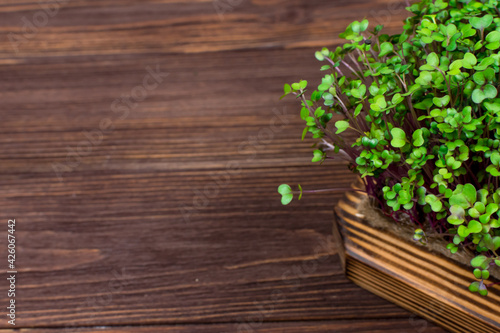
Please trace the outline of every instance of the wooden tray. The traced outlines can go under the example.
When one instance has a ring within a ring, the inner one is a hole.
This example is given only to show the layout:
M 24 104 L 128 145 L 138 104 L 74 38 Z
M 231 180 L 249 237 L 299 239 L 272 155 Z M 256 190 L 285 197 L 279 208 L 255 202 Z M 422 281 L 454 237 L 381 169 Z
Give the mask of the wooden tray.
M 358 203 L 366 196 L 361 192 L 348 192 L 335 208 L 334 233 L 345 274 L 352 281 L 363 288 L 453 332 L 491 333 L 500 331 L 500 285 L 488 288 L 489 294 L 485 297 L 469 291 L 468 286 L 474 279 L 471 269 L 441 255 L 429 252 L 426 248 L 415 243 L 410 239 L 400 239 L 395 235 L 367 225 L 365 217 L 357 211 Z

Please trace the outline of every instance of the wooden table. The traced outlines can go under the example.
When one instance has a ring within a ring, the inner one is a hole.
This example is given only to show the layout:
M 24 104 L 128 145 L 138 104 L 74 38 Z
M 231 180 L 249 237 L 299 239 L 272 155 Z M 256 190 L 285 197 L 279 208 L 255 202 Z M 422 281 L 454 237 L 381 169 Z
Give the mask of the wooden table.
M 321 166 L 311 164 L 311 141 L 300 142 L 302 125 L 294 98 L 279 100 L 284 83 L 305 79 L 317 85 L 321 74 L 313 53 L 319 47 L 339 45 L 337 36 L 350 21 L 366 17 L 396 32 L 405 13 L 401 3 L 388 0 L 369 1 L 243 0 L 97 0 L 47 1 L 45 10 L 35 1 L 4 0 L 0 2 L 1 152 L 0 174 L 3 240 L 7 238 L 7 219 L 16 219 L 16 328 L 24 328 L 21 332 L 343 332 L 438 332 L 442 330 L 353 285 L 343 276 L 331 237 L 332 207 L 340 195 L 312 195 L 283 208 L 275 189 L 280 183 L 301 184 L 307 189 L 348 185 L 353 178 L 340 161 Z M 10 332 L 6 314 L 8 282 L 0 283 L 1 331 Z M 1 241 L 2 277 L 7 269 L 7 243 Z

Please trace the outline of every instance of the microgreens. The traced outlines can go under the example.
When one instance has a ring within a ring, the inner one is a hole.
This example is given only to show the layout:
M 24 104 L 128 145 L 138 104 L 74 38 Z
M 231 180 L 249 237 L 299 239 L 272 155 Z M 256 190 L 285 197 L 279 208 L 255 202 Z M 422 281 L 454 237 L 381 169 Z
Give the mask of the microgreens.
M 324 48 L 315 53 L 315 57 L 324 64 L 320 69 L 327 72 L 316 89 L 309 89 L 306 80 L 284 86 L 285 95 L 294 95 L 301 103 L 300 117 L 307 123 L 301 138 L 309 134 L 318 141 L 313 156 L 313 162 L 323 162 L 335 155 L 346 160 L 350 168 L 363 179 L 368 194 L 379 199 L 381 209 L 399 221 L 405 216 L 416 224 L 415 240 L 424 243 L 428 241 L 424 229 L 440 234 L 450 242 L 447 247 L 453 254 L 463 247 L 475 251 L 476 257 L 470 262 L 478 281 L 471 283 L 469 290 L 487 295 L 488 270 L 492 265 L 500 266 L 500 187 L 500 97 L 498 91 L 500 80 L 500 13 L 498 0 L 423 0 L 406 8 L 414 15 L 404 20 L 403 33 L 392 35 L 382 34 L 380 24 L 369 31 L 368 19 L 351 23 L 341 35 L 347 42 L 334 50 Z M 289 185 L 281 185 L 282 203 L 287 204 L 292 201 L 294 193 L 307 193 L 315 191 L 293 191 Z M 339 114 L 342 119 L 333 122 L 333 114 Z

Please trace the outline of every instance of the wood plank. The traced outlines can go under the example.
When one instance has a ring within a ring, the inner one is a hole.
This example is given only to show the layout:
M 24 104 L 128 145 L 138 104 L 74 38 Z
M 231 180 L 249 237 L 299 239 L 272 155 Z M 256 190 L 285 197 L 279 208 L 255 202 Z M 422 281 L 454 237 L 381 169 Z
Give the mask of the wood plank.
M 255 155 L 238 147 L 270 126 L 274 108 L 288 107 L 296 111 L 295 101 L 278 102 L 282 83 L 300 77 L 313 81 L 318 64 L 312 57 L 313 50 L 274 51 L 263 53 L 255 51 L 197 55 L 160 55 L 84 57 L 65 58 L 65 62 L 51 58 L 39 58 L 1 68 L 4 79 L 0 92 L 4 105 L 0 136 L 0 175 L 2 216 L 17 220 L 19 283 L 19 327 L 58 327 L 99 325 L 212 323 L 244 321 L 259 311 L 259 306 L 272 306 L 273 310 L 266 313 L 265 321 L 408 318 L 408 313 L 351 284 L 344 276 L 332 246 L 324 246 L 331 234 L 332 207 L 339 195 L 308 197 L 290 207 L 280 206 L 276 188 L 282 182 L 301 183 L 307 188 L 348 185 L 352 179 L 343 164 L 335 162 L 328 168 L 310 163 L 310 143 L 300 142 L 302 122 L 297 115 L 267 143 L 258 144 Z M 125 119 L 116 122 L 113 130 L 58 181 L 52 167 L 53 163 L 66 163 L 67 147 L 75 149 L 84 138 L 82 130 L 93 131 L 102 119 L 110 116 L 110 103 L 142 81 L 145 65 L 156 63 L 170 73 L 167 81 L 156 89 Z M 231 173 L 227 184 L 214 189 L 214 175 L 227 170 L 235 161 L 242 170 Z M 196 197 L 205 188 L 219 191 L 207 200 Z M 2 293 L 0 303 L 8 301 Z
M 374 25 L 385 24 L 391 32 L 401 30 L 401 21 L 406 14 L 403 1 L 387 0 L 368 1 L 364 0 L 343 1 L 313 0 L 275 0 L 271 1 L 257 0 L 201 0 L 196 1 L 164 0 L 123 1 L 117 0 L 60 0 L 47 2 L 61 4 L 47 12 L 36 2 L 22 2 L 7 0 L 0 8 L 0 57 L 8 62 L 16 59 L 20 61 L 27 57 L 150 53 L 154 52 L 193 53 L 271 47 L 284 47 L 288 48 L 333 46 L 339 43 L 338 35 L 351 22 L 366 17 L 372 19 Z
M 290 209 L 280 207 L 275 193 L 276 182 L 285 180 L 280 169 L 243 170 L 206 208 L 197 210 L 186 222 L 179 211 L 179 205 L 193 199 L 194 194 L 188 184 L 174 190 L 177 185 L 188 180 L 190 173 L 105 175 L 100 176 L 85 174 L 67 183 L 80 189 L 75 196 L 52 191 L 22 199 L 13 194 L 7 201 L 5 216 L 14 216 L 18 222 L 17 235 L 19 242 L 19 294 L 17 298 L 22 307 L 18 319 L 22 326 L 58 326 L 99 324 L 212 322 L 235 321 L 252 316 L 261 306 L 274 308 L 266 313 L 266 320 L 406 317 L 406 313 L 351 285 L 344 277 L 333 251 L 319 246 L 327 240 L 331 213 L 330 199 L 308 200 L 293 209 L 294 221 L 290 220 Z M 292 180 L 314 179 L 313 173 L 304 168 L 290 168 L 286 177 Z M 203 184 L 211 182 L 207 174 L 193 175 Z M 38 186 L 27 180 L 35 192 L 49 184 L 39 181 Z M 310 210 L 315 210 L 315 221 L 310 221 Z M 321 180 L 333 181 L 340 176 L 336 172 L 331 178 Z M 141 184 L 135 190 L 129 183 Z M 168 194 L 171 188 L 176 194 Z
M 300 142 L 300 135 L 303 122 L 298 116 L 297 103 L 291 98 L 279 102 L 284 82 L 291 82 L 302 78 L 318 83 L 320 63 L 314 59 L 313 50 L 274 51 L 265 52 L 255 51 L 212 54 L 208 57 L 204 55 L 168 55 L 84 57 L 75 57 L 63 62 L 47 58 L 32 59 L 26 63 L 0 67 L 0 74 L 4 79 L 0 84 L 0 94 L 3 104 L 0 134 L 1 172 L 6 173 L 25 172 L 55 174 L 52 167 L 58 163 L 71 170 L 63 172 L 63 178 L 72 171 L 149 168 L 157 170 L 188 170 L 214 168 L 224 168 L 227 162 L 234 160 L 248 167 L 269 166 L 307 165 L 311 153 L 310 142 Z M 146 65 L 170 74 L 134 108 L 127 108 L 125 102 L 112 107 L 114 101 L 131 92 L 148 74 Z M 108 118 L 115 129 L 103 130 L 100 123 Z M 89 138 L 85 133 L 99 132 L 104 137 Z M 81 144 L 81 160 L 75 157 L 73 151 L 77 151 Z M 25 163 L 29 159 L 36 159 L 37 163 Z
M 183 325 L 167 326 L 163 325 L 151 326 L 115 327 L 82 328 L 42 329 L 0 330 L 3 333 L 55 333 L 59 332 L 72 333 L 98 333 L 102 332 L 107 333 L 154 333 L 161 332 L 182 333 L 186 332 L 193 333 L 201 332 L 206 333 L 232 333 L 236 332 L 243 333 L 278 333 L 282 332 L 293 333 L 302 333 L 306 332 L 315 333 L 330 333 L 334 332 L 351 333 L 408 333 L 417 331 L 429 333 L 442 333 L 444 330 L 418 318 L 414 317 L 388 320 L 367 320 L 345 321 L 325 321 L 303 322 L 261 323 L 257 322 L 253 323 L 235 323 L 203 325 Z

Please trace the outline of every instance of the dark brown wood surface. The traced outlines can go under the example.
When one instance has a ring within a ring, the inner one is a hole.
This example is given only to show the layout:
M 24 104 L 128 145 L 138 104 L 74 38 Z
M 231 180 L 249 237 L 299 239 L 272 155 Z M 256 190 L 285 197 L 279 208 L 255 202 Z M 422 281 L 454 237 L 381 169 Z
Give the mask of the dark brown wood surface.
M 16 219 L 17 255 L 17 328 L 27 328 L 21 332 L 381 332 L 441 332 L 432 325 L 350 283 L 343 274 L 331 235 L 332 207 L 341 194 L 308 196 L 288 207 L 281 206 L 276 189 L 280 183 L 300 183 L 308 189 L 348 185 L 353 179 L 343 164 L 335 161 L 325 166 L 311 165 L 311 142 L 300 142 L 302 125 L 295 100 L 278 101 L 284 83 L 304 79 L 316 84 L 321 73 L 313 54 L 317 47 L 338 45 L 337 35 L 349 21 L 366 17 L 395 30 L 404 14 L 401 2 L 381 1 L 187 1 L 149 0 L 143 1 L 95 0 L 60 1 L 59 10 L 44 23 L 38 2 L 0 1 L 0 94 L 1 98 L 0 147 L 0 204 L 3 222 L 2 238 L 6 239 L 7 219 Z M 139 92 L 149 69 L 164 74 L 147 82 L 150 88 L 142 101 L 113 102 Z M 6 243 L 0 243 L 1 268 L 4 272 L 7 264 Z M 8 303 L 5 286 L 0 285 L 0 306 Z M 2 312 L 0 328 L 11 328 Z M 213 4 L 227 5 L 220 16 Z
M 92 333 L 96 332 L 115 333 L 155 333 L 159 332 L 176 333 L 229 333 L 238 332 L 269 333 L 303 333 L 307 332 L 320 333 L 330 333 L 334 332 L 351 333 L 365 332 L 376 333 L 409 333 L 414 332 L 437 333 L 442 333 L 443 330 L 415 317 L 411 319 L 412 328 L 408 328 L 408 322 L 407 318 L 401 319 L 377 320 L 339 321 L 286 322 L 276 323 L 257 323 L 251 326 L 245 326 L 238 324 L 230 323 L 226 324 L 196 325 L 185 325 L 167 326 L 163 325 L 149 326 L 135 326 L 109 327 L 96 329 L 92 328 L 35 329 L 5 330 L 4 333 L 13 333 L 17 332 L 24 333 Z

